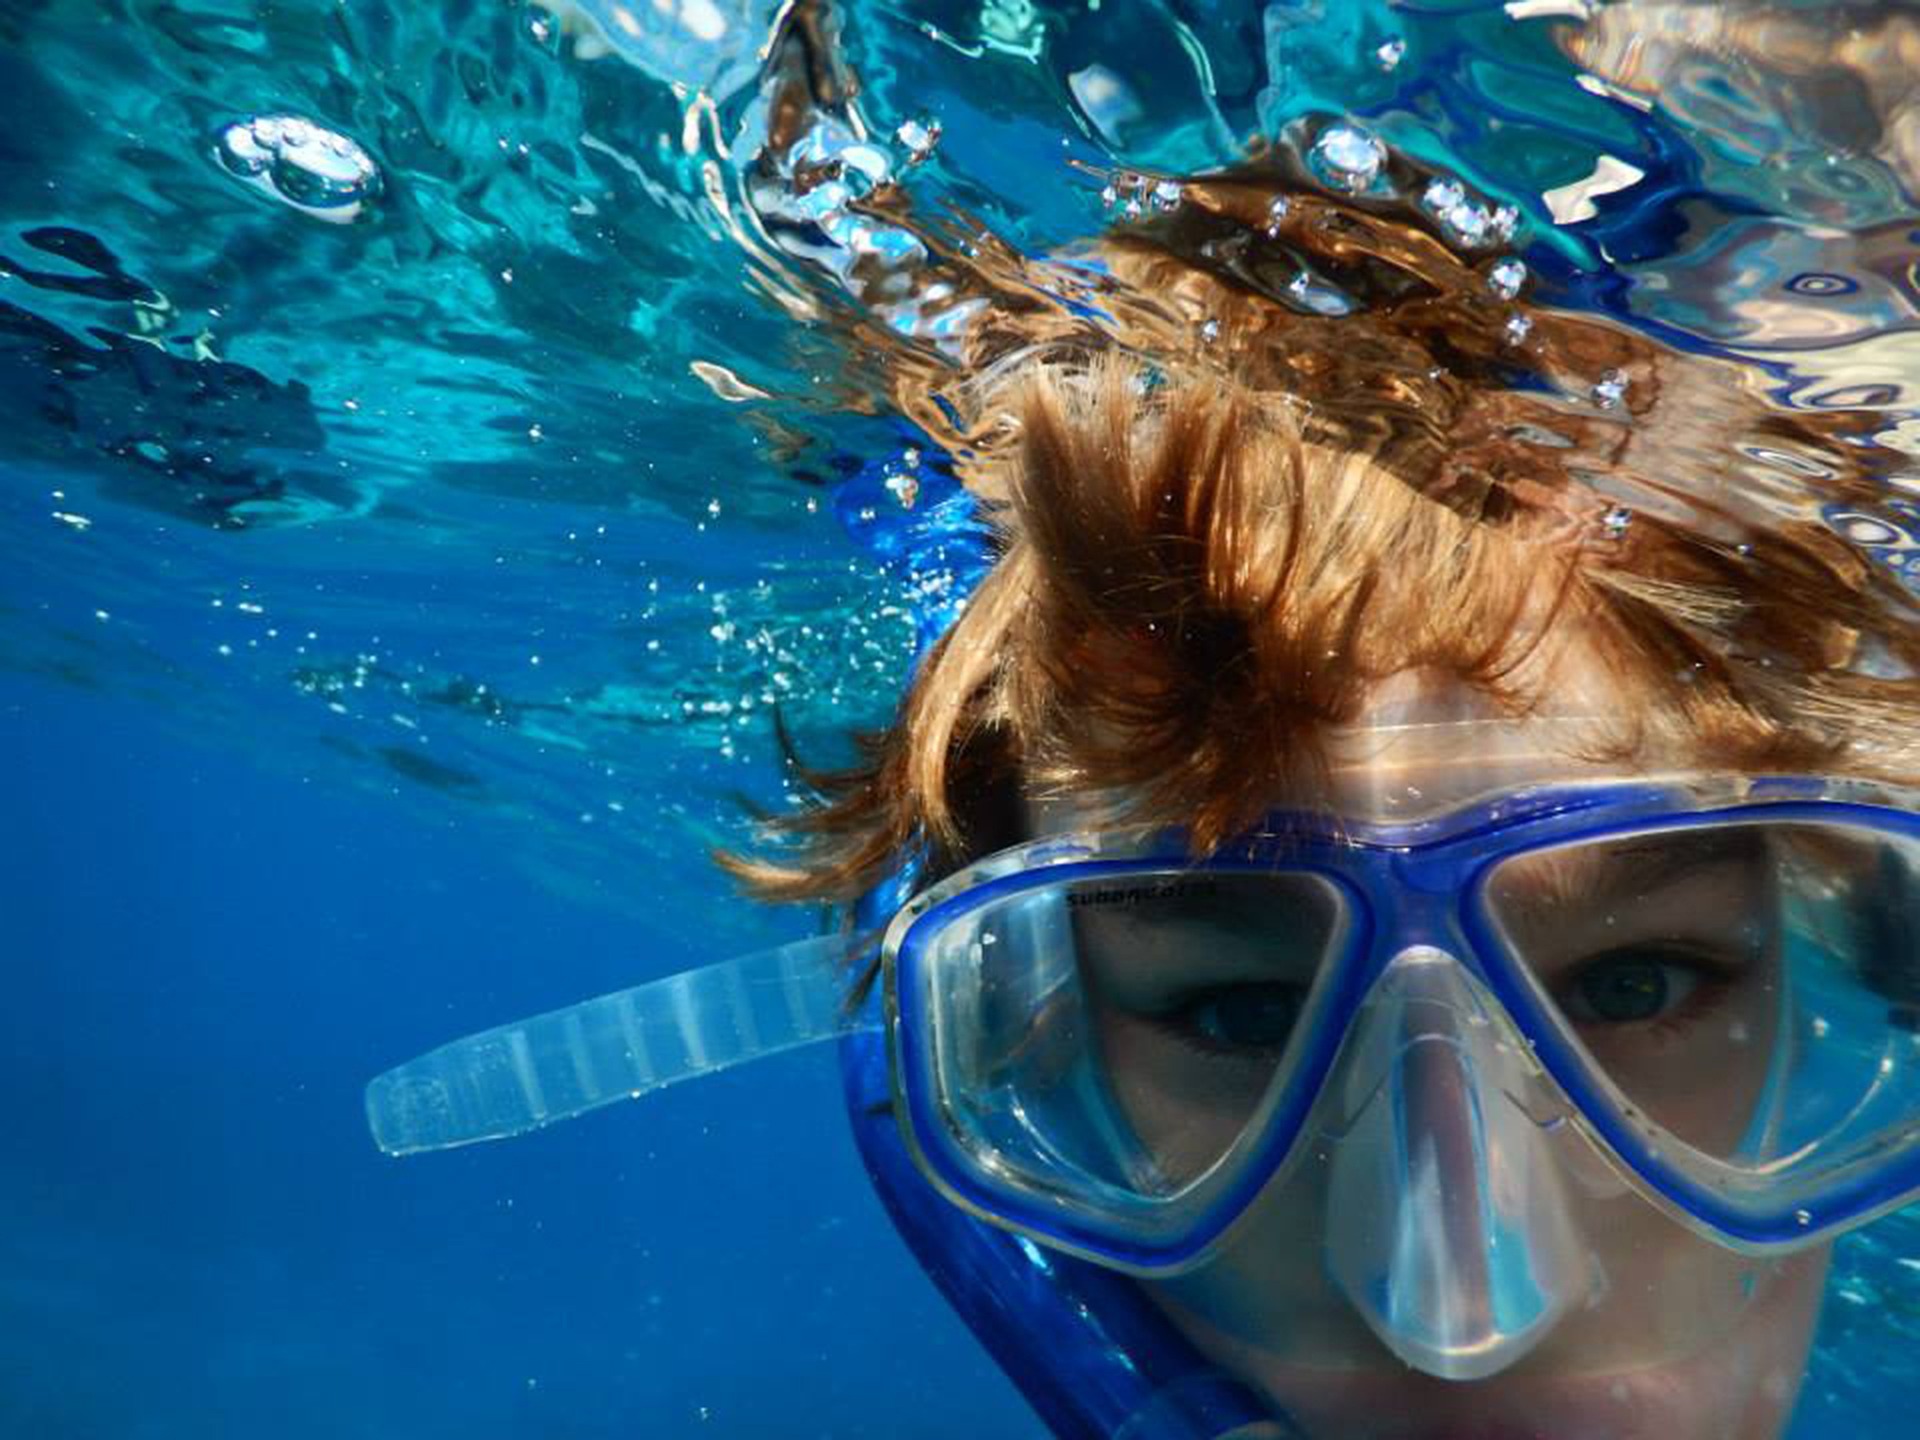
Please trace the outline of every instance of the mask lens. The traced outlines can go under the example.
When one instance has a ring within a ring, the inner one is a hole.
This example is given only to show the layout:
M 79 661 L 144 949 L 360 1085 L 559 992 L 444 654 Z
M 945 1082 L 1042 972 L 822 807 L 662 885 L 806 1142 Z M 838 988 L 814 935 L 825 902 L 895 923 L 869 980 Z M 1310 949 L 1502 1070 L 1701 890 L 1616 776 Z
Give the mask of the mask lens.
M 1228 1157 L 1269 1111 L 1318 1002 L 1317 983 L 1353 928 L 1349 906 L 1335 882 L 1314 873 L 1125 871 L 1024 889 L 949 920 L 932 936 L 917 967 L 929 1026 L 930 1090 L 949 1134 L 976 1175 L 1085 1211 L 1125 1217 L 1135 1231 L 1173 1228 L 1200 1192 L 1213 1193 Z
M 1877 1150 L 1909 1126 L 1920 1095 L 1920 954 L 1915 945 L 1920 855 L 1911 839 L 1867 825 L 1755 820 L 1623 835 L 1519 854 L 1493 867 L 1480 895 L 1495 930 L 1602 1078 L 1655 1126 L 1708 1160 L 1767 1177 L 1772 1186 L 1816 1183 Z

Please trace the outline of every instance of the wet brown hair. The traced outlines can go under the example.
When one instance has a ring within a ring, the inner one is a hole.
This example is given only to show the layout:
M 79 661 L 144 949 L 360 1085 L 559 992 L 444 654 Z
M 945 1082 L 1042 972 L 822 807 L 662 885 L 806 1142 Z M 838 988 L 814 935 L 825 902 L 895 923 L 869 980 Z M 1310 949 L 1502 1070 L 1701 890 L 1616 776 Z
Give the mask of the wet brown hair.
M 917 845 L 932 849 L 936 871 L 1019 838 L 1020 796 L 1112 792 L 1131 820 L 1190 824 L 1201 846 L 1217 845 L 1277 802 L 1312 804 L 1326 781 L 1329 736 L 1394 676 L 1462 688 L 1515 718 L 1557 708 L 1555 662 L 1575 647 L 1598 668 L 1617 719 L 1599 742 L 1613 759 L 1746 771 L 1820 770 L 1910 782 L 1920 775 L 1920 649 L 1906 592 L 1808 513 L 1807 497 L 1864 499 L 1876 493 L 1841 416 L 1793 417 L 1750 397 L 1734 367 L 1662 349 L 1636 333 L 1590 316 L 1489 303 L 1485 273 L 1420 224 L 1296 190 L 1280 221 L 1272 205 L 1290 177 L 1248 174 L 1185 181 L 1180 207 L 1101 242 L 1097 325 L 1034 304 L 1035 276 L 1002 254 L 961 265 L 974 290 L 1003 298 L 957 368 L 921 351 L 895 357 L 897 400 L 945 444 L 996 524 L 999 559 L 954 626 L 923 661 L 890 728 L 860 739 L 860 761 L 838 772 L 799 771 L 814 800 L 773 825 L 767 853 L 721 860 L 764 899 L 850 901 Z M 1304 272 L 1347 313 L 1306 314 L 1282 292 Z M 1753 480 L 1756 454 L 1786 461 Z

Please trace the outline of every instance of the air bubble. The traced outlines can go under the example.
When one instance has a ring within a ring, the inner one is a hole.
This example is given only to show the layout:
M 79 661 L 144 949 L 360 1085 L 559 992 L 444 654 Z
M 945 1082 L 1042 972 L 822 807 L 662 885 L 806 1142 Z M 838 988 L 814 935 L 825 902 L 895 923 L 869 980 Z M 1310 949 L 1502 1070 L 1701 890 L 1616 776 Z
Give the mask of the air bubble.
M 1378 177 L 1387 159 L 1385 147 L 1378 139 L 1356 126 L 1342 123 L 1331 126 L 1316 141 L 1308 157 L 1309 167 L 1317 178 L 1329 188 L 1350 194 L 1361 193 L 1370 188 Z
M 1623 537 L 1631 527 L 1634 514 L 1628 507 L 1617 505 L 1610 508 L 1603 517 L 1602 524 L 1608 535 L 1614 538 Z
M 1171 179 L 1164 179 L 1152 186 L 1151 197 L 1154 208 L 1161 211 L 1170 211 L 1178 208 L 1184 196 L 1183 188 L 1178 182 Z
M 930 156 L 939 143 L 943 132 L 940 121 L 930 116 L 916 116 L 903 121 L 895 130 L 895 137 L 908 153 L 909 164 L 919 164 Z
M 1467 202 L 1463 186 L 1456 180 L 1436 178 L 1430 181 L 1422 195 L 1421 202 L 1429 211 L 1437 213 L 1459 207 Z
M 1220 325 L 1218 320 L 1214 318 L 1209 318 L 1202 323 L 1199 329 L 1201 339 L 1207 343 L 1211 343 L 1218 339 L 1220 331 Z
M 1147 180 L 1136 173 L 1125 171 L 1116 171 L 1109 174 L 1107 183 L 1101 193 L 1101 200 L 1107 208 L 1121 207 L 1124 213 L 1135 218 L 1143 211 L 1139 195 L 1148 185 Z
M 1524 285 L 1527 275 L 1527 268 L 1522 261 L 1509 257 L 1495 263 L 1488 272 L 1486 281 L 1489 291 L 1501 300 L 1513 300 Z
M 884 486 L 896 499 L 905 510 L 914 508 L 920 489 L 919 482 L 914 475 L 903 473 L 893 473 L 885 479 Z
M 215 158 L 230 175 L 264 194 L 303 213 L 331 223 L 344 224 L 357 220 L 382 188 L 379 168 L 363 148 L 347 137 L 298 116 L 266 115 L 235 122 L 222 129 L 215 142 Z
M 1591 398 L 1596 405 L 1603 409 L 1612 409 L 1620 406 L 1628 387 L 1628 380 L 1624 372 L 1614 369 L 1604 373 L 1591 389 Z
M 1813 1217 L 1809 1210 L 1803 1208 L 1795 1210 L 1794 1217 L 1795 1223 L 1803 1228 L 1809 1227 L 1812 1223 Z
M 1336 287 L 1318 280 L 1309 272 L 1303 269 L 1298 272 L 1285 288 L 1286 295 L 1298 308 L 1311 313 L 1329 317 L 1344 316 L 1353 313 L 1354 305 L 1350 298 Z
M 1508 344 L 1518 345 L 1525 341 L 1533 330 L 1533 321 L 1523 314 L 1514 314 L 1508 318 L 1503 327 L 1503 335 Z
M 1267 208 L 1267 219 L 1266 233 L 1269 238 L 1278 236 L 1282 223 L 1290 212 L 1291 206 L 1289 200 L 1284 196 L 1275 196 Z
M 221 159 L 231 173 L 244 177 L 258 175 L 270 166 L 274 157 L 274 150 L 262 142 L 250 128 L 243 126 L 233 126 L 222 137 Z
M 1906 538 L 1900 530 L 1873 516 L 1847 512 L 1835 512 L 1828 517 L 1830 526 L 1845 538 L 1859 545 L 1884 547 L 1896 545 Z
M 1406 39 L 1395 36 L 1379 46 L 1374 53 L 1375 59 L 1382 71 L 1391 71 L 1398 67 L 1405 55 L 1407 47 Z

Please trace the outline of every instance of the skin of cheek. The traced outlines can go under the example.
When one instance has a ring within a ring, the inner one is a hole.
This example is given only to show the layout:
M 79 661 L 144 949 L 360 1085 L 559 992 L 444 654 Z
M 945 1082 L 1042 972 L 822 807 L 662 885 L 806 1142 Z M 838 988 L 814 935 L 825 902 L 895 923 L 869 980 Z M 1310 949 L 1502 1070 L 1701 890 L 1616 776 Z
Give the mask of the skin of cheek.
M 1225 1101 L 1217 1088 L 1221 1078 L 1218 1070 L 1202 1071 L 1195 1079 L 1211 1083 L 1203 1089 L 1180 1081 L 1193 1064 L 1168 1063 L 1168 1050 L 1179 1043 L 1154 1033 L 1151 1025 L 1104 1010 L 1097 1023 L 1103 1068 L 1110 1077 L 1116 1099 L 1132 1130 L 1168 1175 L 1186 1180 L 1201 1172 L 1232 1147 L 1262 1097 L 1264 1076 L 1257 1071 L 1247 1075 Z
M 1764 1093 L 1780 1017 L 1780 964 L 1776 953 L 1752 974 L 1736 981 L 1705 1017 L 1672 1033 L 1611 1034 L 1603 1027 L 1588 1027 L 1581 1038 L 1600 1067 L 1614 1078 L 1622 1092 L 1675 1137 L 1710 1156 L 1729 1157 L 1745 1138 Z
M 1511 1440 L 1550 1433 L 1557 1440 L 1776 1440 L 1799 1390 L 1831 1254 L 1824 1246 L 1779 1261 L 1744 1258 L 1694 1236 L 1631 1192 L 1578 1200 L 1576 1223 L 1604 1277 L 1601 1288 L 1521 1361 L 1498 1375 L 1469 1383 L 1437 1379 L 1410 1369 L 1384 1347 L 1326 1278 L 1321 1240 L 1324 1233 L 1324 1166 L 1316 1156 L 1276 1183 L 1210 1260 L 1182 1277 L 1142 1282 L 1150 1296 L 1200 1350 L 1306 1427 L 1307 1436 L 1359 1440 Z
M 1766 1086 L 1781 1016 L 1783 965 L 1778 936 L 1772 935 L 1749 969 L 1704 1000 L 1697 1015 L 1684 1003 L 1674 1021 L 1614 1026 L 1593 1022 L 1577 1028 L 1581 1042 L 1629 1100 L 1684 1143 L 1715 1157 L 1729 1156 L 1746 1136 Z M 1773 912 L 1778 901 L 1770 885 L 1736 866 L 1681 881 L 1669 891 L 1640 899 L 1626 917 L 1626 937 L 1659 935 L 1666 928 L 1683 935 L 1698 914 L 1742 916 Z M 1517 942 L 1548 955 L 1580 956 L 1605 953 L 1614 937 L 1612 932 L 1567 919 L 1553 930 L 1531 921 Z M 1543 982 L 1551 992 L 1572 981 L 1570 974 L 1543 974 Z M 1526 929 L 1542 929 L 1536 941 L 1526 938 Z

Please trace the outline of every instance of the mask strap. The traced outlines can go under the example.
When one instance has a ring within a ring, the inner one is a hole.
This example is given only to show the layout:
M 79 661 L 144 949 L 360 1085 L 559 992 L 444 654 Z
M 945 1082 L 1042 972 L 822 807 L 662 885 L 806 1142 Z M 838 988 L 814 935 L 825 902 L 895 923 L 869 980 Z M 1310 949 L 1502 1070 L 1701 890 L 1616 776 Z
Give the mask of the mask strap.
M 710 967 L 684 972 L 454 1041 L 376 1077 L 366 1089 L 367 1119 L 379 1149 L 397 1156 L 513 1136 L 688 1079 L 876 1025 L 878 1021 L 847 1009 L 852 963 L 872 941 L 837 933 L 751 954 Z

